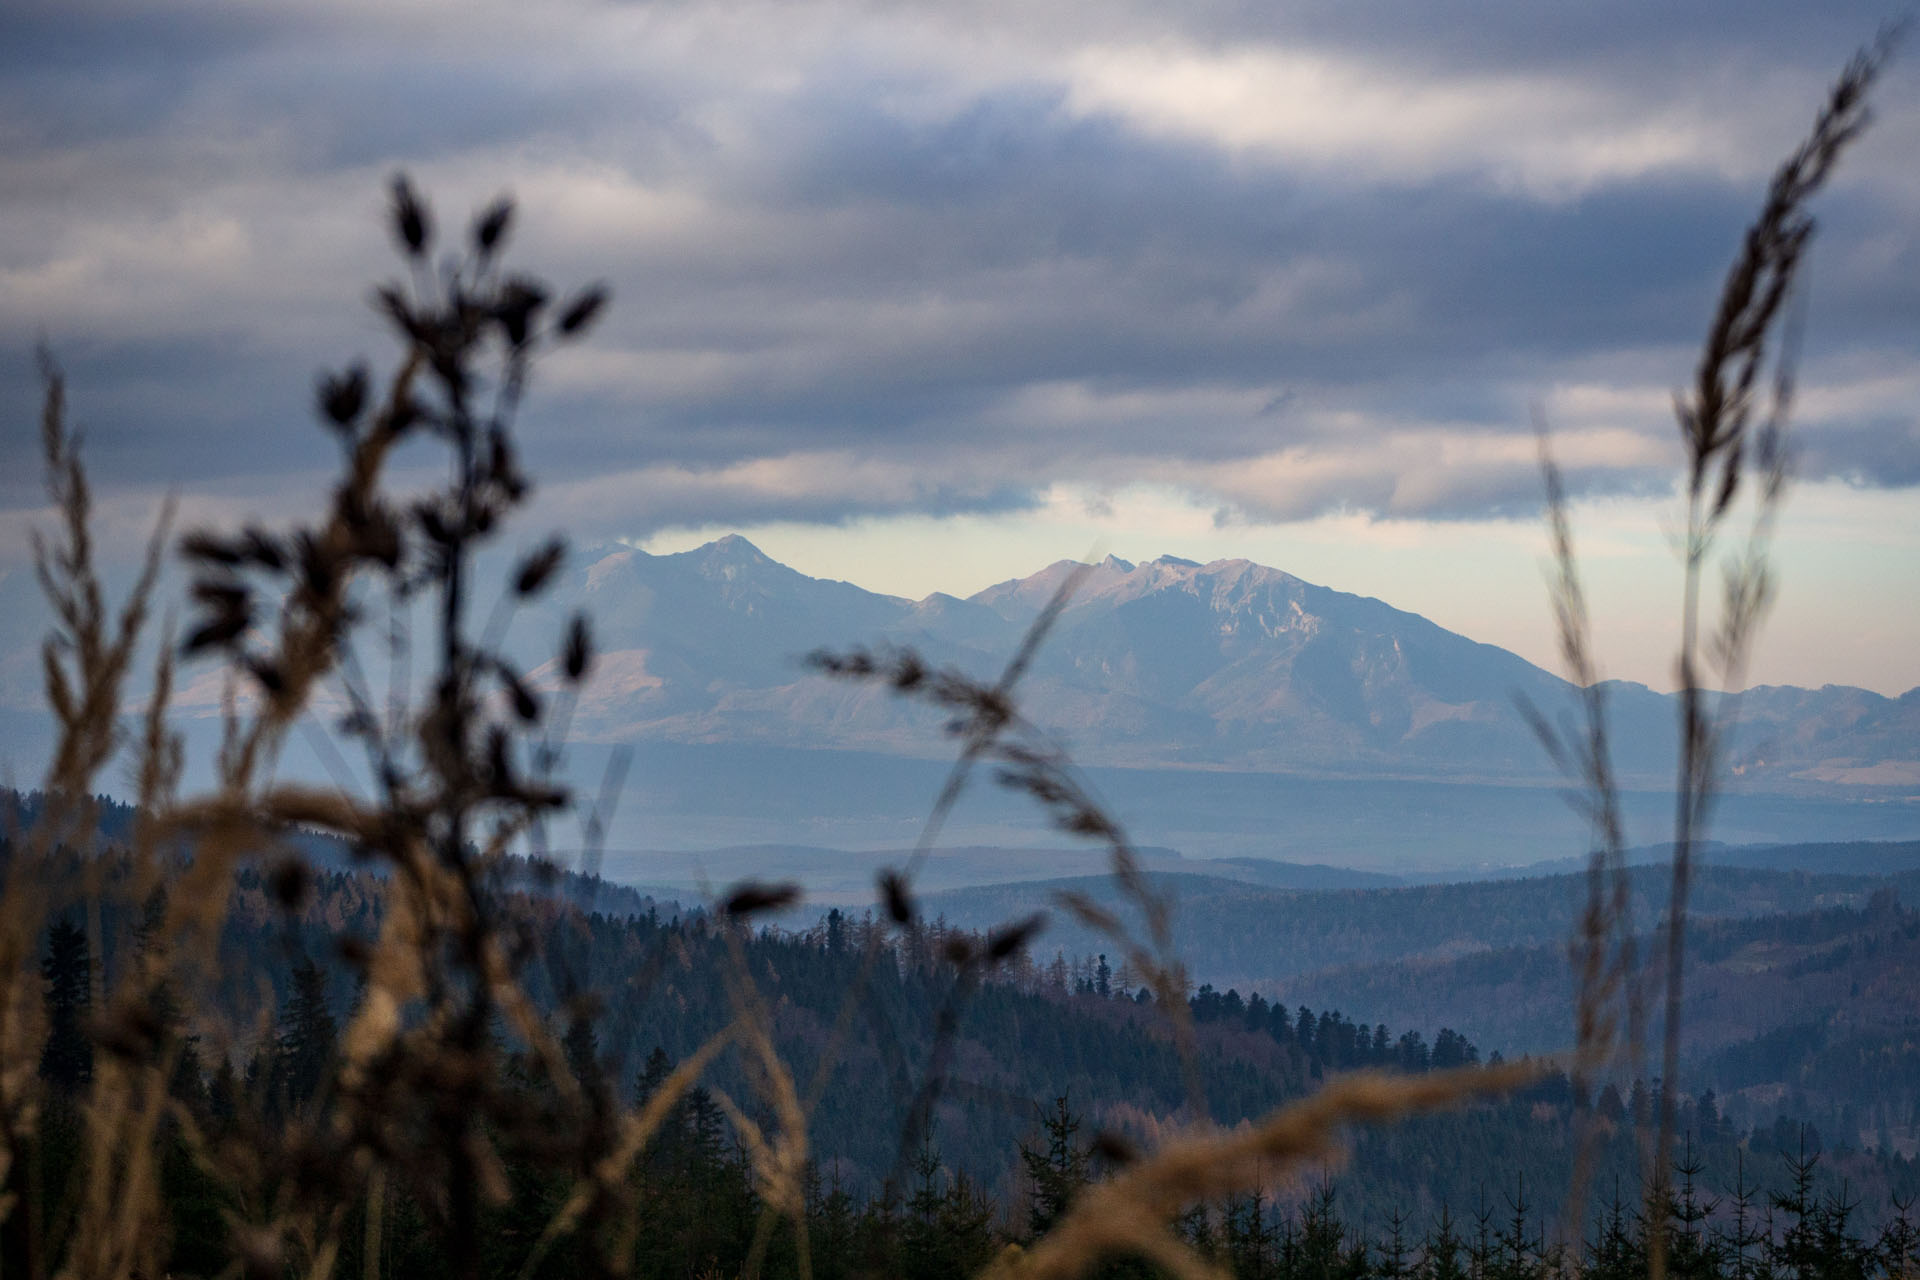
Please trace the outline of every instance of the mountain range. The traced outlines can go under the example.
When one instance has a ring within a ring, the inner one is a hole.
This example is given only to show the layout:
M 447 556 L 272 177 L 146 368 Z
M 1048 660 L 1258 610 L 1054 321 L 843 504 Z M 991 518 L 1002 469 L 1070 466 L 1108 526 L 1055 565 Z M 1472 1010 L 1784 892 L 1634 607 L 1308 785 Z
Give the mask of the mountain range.
M 1164 846 L 1172 859 L 1245 857 L 1388 872 L 1470 874 L 1582 854 L 1589 835 L 1519 708 L 1522 698 L 1553 719 L 1572 715 L 1576 692 L 1553 673 L 1377 600 L 1340 592 L 1240 559 L 1202 565 L 1165 556 L 1139 565 L 1112 558 L 1089 568 L 1016 691 L 1022 714 L 1065 746 L 1095 792 L 1139 844 Z M 609 873 L 649 883 L 683 880 L 684 863 L 641 851 L 795 848 L 877 851 L 913 845 L 955 750 L 943 713 L 875 685 L 827 679 L 804 663 L 811 650 L 912 648 L 931 663 L 994 679 L 1074 565 L 1061 562 L 962 599 L 940 593 L 915 601 L 799 574 L 735 535 L 674 555 L 616 546 L 583 552 L 536 604 L 503 612 L 505 649 L 522 670 L 545 682 L 569 611 L 590 615 L 599 658 L 570 726 L 567 778 L 586 794 L 624 777 L 607 837 Z M 1727 793 L 1714 811 L 1711 836 L 1734 844 L 1920 838 L 1920 689 L 1892 699 L 1864 689 L 1762 687 L 1743 694 Z M 0 771 L 24 783 L 40 777 L 52 727 L 39 692 L 38 647 L 48 621 L 30 574 L 0 577 Z M 1611 683 L 1609 704 L 1629 840 L 1652 845 L 1670 834 L 1675 700 L 1638 684 Z M 1058 840 L 1024 797 L 971 788 L 944 832 L 950 844 L 1018 850 Z M 187 746 L 186 787 L 211 786 L 223 676 L 204 659 L 184 666 L 172 700 Z M 326 743 L 333 715 L 325 704 L 288 746 L 283 773 L 350 785 L 353 757 Z M 478 580 L 502 582 L 510 568 L 501 552 Z M 809 853 L 790 870 L 822 871 L 823 859 Z M 955 865 L 955 883 L 995 878 Z M 160 601 L 178 600 L 179 584 L 162 583 Z M 1034 870 L 1072 875 L 1078 863 Z
M 1062 739 L 1082 763 L 1142 768 L 1202 768 L 1349 777 L 1540 783 L 1556 776 L 1519 706 L 1524 700 L 1554 718 L 1572 712 L 1573 686 L 1504 649 L 1477 642 L 1380 601 L 1311 584 L 1284 572 L 1236 558 L 1203 565 L 1172 557 L 1136 564 L 1110 557 L 1086 573 L 1018 690 L 1024 714 Z M 632 547 L 601 551 L 575 570 L 560 603 L 590 613 L 602 653 L 593 686 L 577 711 L 576 736 L 588 740 L 755 744 L 945 755 L 940 714 L 894 696 L 882 685 L 840 683 L 809 671 L 801 659 L 814 649 L 911 647 L 933 663 L 992 678 L 1075 565 L 1063 561 L 964 599 L 937 593 L 918 602 L 806 576 L 771 559 L 742 537 L 732 535 L 687 552 L 655 556 Z M 1744 694 L 1731 783 L 1741 791 L 1808 794 L 1865 793 L 1892 800 L 1920 793 L 1920 688 L 1893 699 L 1860 688 L 1759 687 Z M 1616 761 L 1628 786 L 1665 787 L 1672 776 L 1676 700 L 1639 684 L 1608 685 Z

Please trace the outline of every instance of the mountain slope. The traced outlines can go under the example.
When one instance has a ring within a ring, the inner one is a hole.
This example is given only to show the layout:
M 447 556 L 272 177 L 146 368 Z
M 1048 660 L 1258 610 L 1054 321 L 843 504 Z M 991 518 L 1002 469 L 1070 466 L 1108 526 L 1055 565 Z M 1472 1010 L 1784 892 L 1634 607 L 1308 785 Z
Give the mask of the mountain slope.
M 1168 556 L 1138 565 L 1110 557 L 1087 573 L 1021 688 L 1028 717 L 1062 736 L 1083 763 L 1539 783 L 1554 775 L 1517 703 L 1520 699 L 1558 715 L 1570 705 L 1570 685 L 1507 651 L 1474 641 L 1377 600 L 1337 591 L 1240 559 L 1200 565 Z M 685 553 L 656 556 L 628 547 L 604 552 L 574 573 L 558 604 L 590 612 L 604 659 L 575 724 L 578 735 L 596 741 L 739 742 L 928 755 L 945 753 L 938 715 L 899 701 L 882 688 L 834 682 L 808 672 L 801 659 L 816 647 L 913 646 L 933 661 L 991 678 L 1074 566 L 1065 561 L 963 599 L 937 594 L 916 602 L 804 576 L 734 535 Z M 1899 797 L 1920 786 L 1920 690 L 1895 700 L 1860 689 L 1762 689 L 1747 695 L 1735 786 L 1758 791 L 1860 792 Z M 1672 698 L 1617 681 L 1608 686 L 1618 764 L 1628 783 L 1663 788 L 1671 778 Z
M 1689 931 L 1686 1028 L 1689 1052 L 1703 1056 L 1779 1028 L 1816 1021 L 1878 1031 L 1920 1029 L 1910 993 L 1920 966 L 1920 914 L 1898 905 L 1920 882 L 1913 873 L 1886 879 L 1799 877 L 1797 886 L 1777 873 L 1746 873 L 1753 878 L 1744 910 L 1696 912 Z M 1567 996 L 1573 982 L 1564 939 L 1526 940 L 1520 931 L 1501 930 L 1488 946 L 1466 954 L 1391 954 L 1389 947 L 1356 962 L 1239 985 L 1284 1001 L 1336 1005 L 1363 1021 L 1388 1020 L 1411 1009 L 1482 1041 L 1533 1052 L 1554 1050 L 1572 1041 L 1572 1012 Z

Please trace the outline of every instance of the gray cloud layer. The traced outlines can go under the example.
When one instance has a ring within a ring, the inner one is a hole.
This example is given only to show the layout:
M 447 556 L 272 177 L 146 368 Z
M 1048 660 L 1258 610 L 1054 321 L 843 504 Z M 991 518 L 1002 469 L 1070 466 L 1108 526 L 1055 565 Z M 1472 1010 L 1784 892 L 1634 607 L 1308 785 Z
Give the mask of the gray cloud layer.
M 1046 483 L 1170 480 L 1247 514 L 1291 517 L 1339 507 L 1440 517 L 1523 510 L 1537 499 L 1527 434 L 1532 404 L 1547 406 L 1582 487 L 1607 492 L 1660 488 L 1672 460 L 1665 392 L 1680 379 L 1735 238 L 1775 157 L 1798 135 L 1831 74 L 1885 15 L 1877 5 L 1287 5 L 744 4 L 310 4 L 289 15 L 236 4 L 62 6 L 35 2 L 0 15 L 0 503 L 31 503 L 32 342 L 46 334 L 68 365 L 102 480 L 264 496 L 297 489 L 328 454 L 304 415 L 315 368 L 382 349 L 364 287 L 390 268 L 378 216 L 385 177 L 404 166 L 434 192 L 449 225 L 502 186 L 524 201 L 519 260 L 562 281 L 608 277 L 618 306 L 591 346 L 548 365 L 528 425 L 532 458 L 576 516 L 625 534 L 676 523 L 1016 506 Z M 1802 471 L 1873 486 L 1920 484 L 1916 439 L 1920 96 L 1899 63 L 1879 94 L 1881 120 L 1827 200 L 1808 309 Z

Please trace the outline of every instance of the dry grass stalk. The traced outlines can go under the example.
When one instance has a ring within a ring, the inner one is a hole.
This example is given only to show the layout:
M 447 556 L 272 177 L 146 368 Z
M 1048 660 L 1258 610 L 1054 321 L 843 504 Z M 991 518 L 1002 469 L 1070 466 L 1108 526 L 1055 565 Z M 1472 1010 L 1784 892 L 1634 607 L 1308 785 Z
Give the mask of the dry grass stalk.
M 1228 1132 L 1198 1132 L 1176 1139 L 1102 1183 L 1090 1186 L 1072 1203 L 1059 1223 L 1031 1248 L 1002 1257 L 987 1273 L 987 1280 L 1068 1280 L 1115 1253 L 1139 1253 L 1182 1278 L 1215 1280 L 1221 1273 L 1178 1238 L 1170 1224 L 1184 1207 L 1245 1190 L 1275 1176 L 1335 1158 L 1343 1129 L 1350 1124 L 1388 1121 L 1413 1112 L 1436 1110 L 1476 1097 L 1505 1092 L 1534 1079 L 1544 1067 L 1532 1062 L 1404 1077 L 1365 1072 L 1339 1077 L 1305 1100 L 1276 1111 L 1249 1128 Z
M 110 616 L 95 566 L 90 528 L 91 492 L 79 456 L 79 439 L 66 425 L 64 379 L 48 353 L 41 352 L 41 370 L 45 388 L 41 435 L 49 498 L 61 522 L 62 539 L 55 544 L 34 532 L 35 568 L 42 590 L 54 613 L 56 630 L 41 649 L 46 695 L 58 729 L 45 787 L 51 805 L 83 805 L 87 786 L 110 759 L 120 742 L 119 718 L 123 688 L 147 614 L 172 513 L 172 502 L 166 503 L 148 546 L 140 574 L 117 617 Z M 64 813 L 43 825 L 42 840 L 85 838 L 91 824 L 79 821 L 91 811 Z
M 1815 223 L 1806 206 L 1826 183 L 1842 153 L 1867 125 L 1866 95 L 1899 34 L 1891 29 L 1844 68 L 1804 140 L 1774 174 L 1763 206 L 1726 277 L 1690 388 L 1674 402 L 1685 458 L 1686 517 L 1680 547 L 1683 569 L 1680 640 L 1676 662 L 1680 726 L 1669 908 L 1661 929 L 1662 1038 L 1658 1104 L 1653 1141 L 1642 1143 L 1651 1275 L 1660 1280 L 1666 1269 L 1668 1200 L 1683 1018 L 1686 921 L 1694 854 L 1720 786 L 1748 658 L 1772 595 L 1768 550 L 1789 473 L 1788 425 L 1795 381 L 1791 331 L 1781 337 Z M 1645 975 L 1637 972 L 1616 780 L 1610 763 L 1605 703 L 1568 521 L 1565 490 L 1542 427 L 1541 455 L 1555 568 L 1551 594 L 1562 658 L 1581 695 L 1582 726 L 1559 732 L 1531 707 L 1528 712 L 1548 752 L 1583 789 L 1575 801 L 1595 830 L 1586 907 L 1571 949 L 1577 986 L 1575 1071 L 1582 1077 L 1612 1065 L 1641 1066 L 1646 1018 Z M 1707 565 L 1741 494 L 1755 485 L 1751 522 L 1741 547 L 1725 564 L 1717 628 L 1703 637 L 1700 598 Z M 1591 1120 L 1575 1168 L 1571 1209 L 1576 1239 L 1592 1155 Z M 1709 673 L 1721 692 L 1708 692 Z
M 41 352 L 44 392 L 41 439 L 49 496 L 62 528 L 57 542 L 34 535 L 35 571 L 54 614 L 55 631 L 42 648 L 42 667 L 57 737 L 42 791 L 46 802 L 39 822 L 28 832 L 13 833 L 0 912 L 0 960 L 7 972 L 0 1008 L 0 1179 L 10 1174 L 19 1153 L 33 1142 L 40 1113 L 38 1057 L 44 1034 L 37 979 L 40 934 L 48 918 L 69 906 L 77 886 L 84 902 L 91 955 L 101 955 L 100 892 L 111 865 L 93 851 L 94 781 L 123 741 L 119 718 L 127 679 L 147 614 L 173 505 L 165 504 L 135 584 L 117 613 L 109 610 L 96 567 L 90 530 L 91 496 L 75 433 L 66 425 L 64 379 L 49 355 Z M 28 1232 L 33 1266 L 44 1267 L 47 1254 L 73 1241 L 67 1274 L 108 1276 L 151 1261 L 158 1236 L 150 1230 L 158 1199 L 151 1139 L 165 1096 L 151 1087 L 156 1066 L 113 1051 L 116 1018 L 102 1018 L 103 1044 L 90 1103 L 84 1110 L 86 1147 L 113 1162 L 90 1178 L 70 1213 L 54 1220 L 53 1239 L 39 1239 L 36 1205 L 0 1204 L 0 1216 L 23 1209 L 35 1216 Z M 178 775 L 177 752 L 162 727 L 171 669 L 163 662 L 147 717 L 139 784 L 143 794 L 161 795 Z M 151 859 L 150 831 L 136 832 L 135 865 L 144 869 Z M 99 967 L 92 969 L 92 1009 L 107 1010 Z M 152 874 L 121 875 L 141 887 L 152 884 Z
M 1664 1206 L 1670 1173 L 1684 990 L 1686 915 L 1694 850 L 1718 790 L 1748 655 L 1772 593 L 1767 552 L 1790 463 L 1786 438 L 1793 388 L 1793 352 L 1775 341 L 1816 224 L 1805 206 L 1821 190 L 1842 153 L 1867 125 L 1866 94 L 1891 49 L 1892 33 L 1854 58 L 1834 85 L 1807 138 L 1775 173 L 1762 211 L 1747 233 L 1725 282 L 1690 393 L 1676 400 L 1676 415 L 1686 454 L 1686 516 L 1681 640 L 1676 666 L 1681 703 L 1680 754 L 1669 910 L 1664 936 L 1664 1016 L 1653 1203 Z M 1751 471 L 1759 487 L 1746 544 L 1726 567 L 1720 625 L 1708 643 L 1702 641 L 1699 600 L 1705 564 Z M 1664 1276 L 1666 1254 L 1665 1214 L 1659 1214 L 1649 1245 L 1653 1280 Z M 1709 707 L 1702 668 L 1712 669 L 1724 694 Z M 1759 383 L 1771 359 L 1770 393 L 1764 396 Z
M 1569 798 L 1588 821 L 1594 840 L 1587 867 L 1586 899 L 1568 950 L 1574 977 L 1575 1046 L 1568 1065 L 1577 1095 L 1588 1096 L 1604 1072 L 1623 1066 L 1636 1070 L 1644 1058 L 1647 990 L 1631 916 L 1631 881 L 1626 863 L 1624 826 L 1609 742 L 1606 689 L 1594 650 L 1590 613 L 1578 569 L 1564 484 L 1553 458 L 1545 424 L 1537 425 L 1554 569 L 1549 592 L 1562 662 L 1577 691 L 1581 721 L 1578 729 L 1557 727 L 1524 698 L 1520 705 L 1552 759 L 1581 789 Z M 1563 1233 L 1568 1245 L 1579 1242 L 1593 1165 L 1604 1130 L 1601 1118 L 1589 1108 L 1581 1118 Z M 1645 1174 L 1649 1174 L 1654 1147 L 1636 1118 Z
M 367 413 L 367 377 L 357 370 L 322 383 L 319 408 L 344 445 L 343 476 L 320 523 L 291 533 L 190 534 L 181 551 L 199 570 L 187 651 L 220 650 L 230 658 L 227 727 L 215 795 L 175 803 L 181 748 L 164 724 L 173 655 L 162 653 L 140 748 L 135 847 L 125 855 L 71 857 L 88 882 L 93 956 L 102 955 L 97 901 L 103 883 L 139 902 L 167 881 L 162 917 L 109 1000 L 96 998 L 100 1060 L 86 1106 L 85 1176 L 63 1237 L 34 1245 L 35 1266 L 57 1257 L 74 1276 L 157 1273 L 163 1236 L 155 1154 L 162 1121 L 178 1123 L 195 1158 L 219 1178 L 240 1209 L 234 1237 L 247 1272 L 327 1274 L 338 1254 L 345 1208 L 390 1166 L 409 1179 L 420 1202 L 445 1214 L 453 1270 L 474 1272 L 477 1204 L 507 1194 L 491 1135 L 578 1134 L 570 1159 L 590 1166 L 605 1153 L 554 1035 L 520 983 L 496 888 L 508 847 L 565 797 L 547 780 L 559 759 L 551 720 L 526 777 L 513 766 L 513 726 L 488 722 L 478 690 L 496 680 L 519 721 L 541 722 L 541 706 L 515 673 L 462 631 L 468 552 L 525 493 L 507 431 L 535 349 L 582 333 L 605 298 L 591 289 L 548 322 L 543 289 L 500 272 L 496 252 L 512 209 L 500 203 L 476 224 L 471 255 L 435 283 L 423 266 L 430 238 L 425 210 L 403 181 L 395 186 L 395 227 L 422 293 L 379 295 L 407 350 L 381 404 Z M 211 971 L 235 864 L 262 855 L 291 823 L 334 831 L 389 865 L 381 933 L 366 957 L 367 996 L 347 1029 L 328 1107 L 248 1143 L 209 1146 L 167 1095 L 177 1045 L 152 1025 L 160 995 Z M 51 854 L 68 833 L 90 833 L 89 783 L 118 747 L 120 695 L 158 569 L 158 536 L 127 607 L 109 618 L 92 564 L 87 480 L 64 424 L 62 386 L 50 362 L 42 444 L 64 541 L 35 543 L 41 580 L 61 628 L 44 652 L 48 699 L 59 726 L 47 817 L 8 860 L 9 890 L 52 886 Z M 433 590 L 441 603 L 441 667 L 430 703 L 416 712 L 393 687 L 384 724 L 374 721 L 351 671 L 350 633 L 359 620 L 358 584 L 370 578 L 390 582 L 397 596 Z M 9 892 L 0 931 L 9 984 L 0 1003 L 5 1162 L 33 1135 L 39 1002 L 34 980 L 44 892 Z M 268 783 L 286 734 L 328 679 L 342 685 L 382 791 L 377 802 Z M 451 491 L 400 510 L 383 492 L 383 472 L 396 442 L 424 431 L 447 439 L 458 463 Z M 530 1115 L 500 1080 L 486 1027 L 496 1013 L 540 1067 L 569 1123 Z M 583 624 L 576 622 L 561 655 L 571 684 L 583 677 L 592 654 Z M 535 593 L 559 562 L 556 552 L 516 574 L 515 597 Z M 488 408 L 474 361 L 490 342 L 503 354 Z M 254 625 L 262 587 L 275 599 L 271 635 Z M 192 860 L 175 866 L 157 854 L 186 841 Z M 477 850 L 466 839 L 475 818 L 486 828 Z

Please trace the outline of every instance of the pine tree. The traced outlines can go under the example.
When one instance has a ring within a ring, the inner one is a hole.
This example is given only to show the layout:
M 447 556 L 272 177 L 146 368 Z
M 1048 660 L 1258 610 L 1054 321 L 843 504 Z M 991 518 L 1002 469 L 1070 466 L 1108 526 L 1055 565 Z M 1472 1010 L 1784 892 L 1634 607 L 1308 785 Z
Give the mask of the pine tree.
M 1424 1073 L 1431 1067 L 1430 1053 L 1422 1035 L 1417 1031 L 1409 1031 L 1400 1037 L 1397 1047 L 1398 1064 L 1401 1070 L 1410 1073 Z
M 569 1016 L 563 1043 L 563 1048 L 568 1067 L 576 1082 L 590 1093 L 600 1088 L 603 1082 L 599 1042 L 592 1018 L 584 1011 L 575 1009 Z
M 1770 1207 L 1792 1219 L 1776 1235 L 1771 1230 L 1767 1254 L 1771 1273 L 1786 1280 L 1814 1280 L 1820 1273 L 1818 1207 L 1814 1192 L 1815 1173 L 1820 1157 L 1818 1151 L 1808 1154 L 1806 1128 L 1803 1124 L 1796 1154 L 1786 1155 L 1789 1183 L 1787 1191 L 1772 1195 Z
M 1201 1256 L 1211 1261 L 1218 1261 L 1223 1243 L 1217 1238 L 1212 1217 L 1206 1205 L 1194 1204 L 1177 1217 L 1173 1225 L 1178 1236 Z
M 1875 1250 L 1882 1273 L 1891 1280 L 1911 1280 L 1920 1273 L 1920 1232 L 1916 1232 L 1912 1214 L 1914 1197 L 1895 1194 L 1890 1198 L 1894 1212 L 1884 1226 Z
M 297 1109 L 318 1094 L 330 1071 L 337 1040 L 337 1028 L 328 1003 L 325 973 L 305 958 L 293 969 L 293 994 L 280 1014 L 271 1072 L 274 1104 Z
M 199 1051 L 200 1037 L 187 1031 L 185 1015 L 170 983 L 163 979 L 152 985 L 146 998 L 146 1006 L 161 1031 L 157 1046 L 160 1053 L 174 1055 L 169 1092 L 196 1114 L 205 1115 L 208 1104 L 207 1082 Z M 134 928 L 135 953 L 145 960 L 159 944 L 166 904 L 165 891 L 157 890 L 148 899 Z
M 1675 1161 L 1674 1170 L 1679 1176 L 1677 1193 L 1670 1192 L 1670 1204 L 1665 1208 L 1672 1225 L 1668 1233 L 1668 1273 L 1677 1280 L 1717 1280 L 1721 1273 L 1718 1239 L 1705 1230 L 1705 1224 L 1717 1207 L 1717 1201 L 1700 1202 L 1695 1181 L 1703 1166 L 1693 1150 L 1692 1133 L 1688 1132 L 1681 1155 Z
M 1314 1042 L 1319 1059 L 1325 1068 L 1332 1069 L 1347 1066 L 1347 1056 L 1342 1053 L 1341 1035 L 1342 1021 L 1337 1013 L 1323 1010 L 1314 1029 Z
M 1533 1206 L 1526 1196 L 1524 1172 L 1517 1176 L 1515 1193 L 1506 1197 L 1510 1211 L 1510 1218 L 1496 1236 L 1497 1251 L 1491 1260 L 1491 1275 L 1500 1280 L 1537 1280 L 1541 1273 L 1540 1261 L 1532 1246 L 1529 1230 L 1529 1215 Z
M 49 1033 L 40 1059 L 39 1072 L 57 1091 L 68 1096 L 79 1095 L 92 1080 L 93 1047 L 84 1027 L 91 1008 L 92 965 L 86 932 L 70 921 L 60 920 L 49 929 L 47 951 L 40 970 L 45 983 L 44 999 Z
M 662 1047 L 655 1045 L 636 1077 L 634 1090 L 636 1106 L 644 1107 L 671 1075 L 675 1066 Z
M 1866 1280 L 1874 1258 L 1871 1250 L 1852 1233 L 1851 1221 L 1860 1203 L 1850 1195 L 1848 1185 L 1844 1182 L 1822 1199 L 1815 1216 L 1814 1243 L 1818 1264 L 1817 1276 L 1822 1280 Z
M 1744 1167 L 1745 1150 L 1743 1146 L 1735 1151 L 1736 1168 L 1734 1184 L 1730 1192 L 1732 1210 L 1730 1223 L 1721 1233 L 1718 1248 L 1720 1261 L 1726 1280 L 1761 1280 L 1761 1258 L 1758 1249 L 1766 1240 L 1754 1199 L 1759 1189 L 1749 1180 Z
M 690 1146 L 701 1160 L 717 1164 L 726 1161 L 726 1118 L 709 1090 L 702 1085 L 688 1090 L 686 1097 L 686 1124 Z
M 1495 1267 L 1493 1208 L 1487 1200 L 1484 1185 L 1480 1188 L 1479 1199 L 1474 1218 L 1474 1230 L 1467 1247 L 1467 1271 L 1472 1280 L 1487 1280 Z
M 1378 1260 L 1371 1273 L 1380 1280 L 1405 1280 L 1414 1272 L 1409 1260 L 1409 1251 L 1405 1237 L 1407 1222 L 1406 1214 L 1396 1205 L 1387 1214 L 1387 1232 L 1377 1249 Z
M 963 1280 L 983 1269 L 995 1250 L 991 1227 L 993 1202 L 977 1193 L 965 1176 L 947 1175 L 930 1135 L 924 1137 L 913 1164 L 916 1183 L 899 1228 L 899 1274 L 911 1280 Z
M 1709 1088 L 1702 1093 L 1696 1103 L 1696 1114 L 1703 1141 L 1711 1141 L 1718 1133 L 1722 1125 L 1722 1120 L 1715 1091 Z
M 1444 1203 L 1438 1213 L 1433 1230 L 1424 1243 L 1421 1261 L 1416 1273 L 1419 1280 L 1468 1280 L 1467 1271 L 1462 1261 L 1463 1243 L 1456 1231 L 1450 1210 Z
M 1301 1209 L 1292 1268 L 1288 1274 L 1304 1280 L 1342 1280 L 1364 1274 L 1366 1267 L 1366 1250 L 1363 1242 L 1355 1249 L 1348 1244 L 1346 1227 L 1337 1210 L 1335 1192 L 1331 1182 L 1323 1181 L 1309 1197 Z
M 929 1134 L 925 1134 L 914 1159 L 915 1189 L 908 1201 L 902 1226 L 900 1256 L 903 1275 L 918 1280 L 930 1280 L 941 1273 L 939 1218 L 943 1196 L 939 1181 L 941 1163 Z
M 1643 1234 L 1636 1233 L 1616 1176 L 1608 1204 L 1599 1222 L 1597 1233 L 1588 1246 L 1585 1270 L 1588 1280 L 1636 1280 L 1647 1273 Z
M 963 1172 L 951 1176 L 940 1210 L 941 1236 L 947 1256 L 952 1260 L 952 1274 L 957 1277 L 973 1276 L 984 1270 L 997 1248 L 993 1227 L 997 1207 L 990 1196 L 980 1191 Z
M 1230 1197 L 1227 1203 L 1224 1227 L 1227 1260 L 1230 1271 L 1239 1280 L 1265 1280 L 1273 1270 L 1276 1233 L 1264 1195 L 1257 1186 L 1248 1197 Z
M 1449 1028 L 1442 1028 L 1436 1035 L 1430 1055 L 1430 1067 L 1435 1070 L 1443 1070 L 1467 1065 L 1477 1060 L 1477 1050 L 1463 1036 Z
M 242 1085 L 239 1075 L 235 1070 L 231 1059 L 223 1054 L 209 1086 L 208 1095 L 208 1108 L 210 1116 L 217 1122 L 228 1123 L 235 1119 L 239 1111 Z
M 1088 1183 L 1089 1153 L 1073 1142 L 1080 1123 L 1070 1110 L 1068 1098 L 1063 1095 L 1057 1098 L 1053 1111 L 1042 1118 L 1047 1142 L 1043 1150 L 1021 1146 L 1020 1155 L 1030 1183 L 1029 1204 L 1029 1230 L 1035 1238 L 1044 1234 L 1061 1218 L 1076 1195 Z

